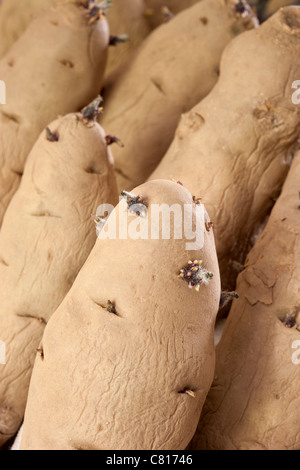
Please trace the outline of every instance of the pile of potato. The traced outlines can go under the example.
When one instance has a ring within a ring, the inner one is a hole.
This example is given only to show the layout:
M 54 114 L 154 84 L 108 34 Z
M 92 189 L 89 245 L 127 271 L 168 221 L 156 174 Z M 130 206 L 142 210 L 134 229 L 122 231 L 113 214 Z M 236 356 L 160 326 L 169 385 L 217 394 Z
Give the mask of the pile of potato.
M 10 449 L 20 429 L 21 450 L 300 450 L 300 399 L 300 179 L 300 8 L 290 1 L 202 0 L 1 0 L 0 5 L 0 85 L 0 143 L 0 352 L 0 449 Z M 189 219 L 202 243 L 192 249 L 188 235 L 176 236 L 176 219 L 171 220 L 170 237 L 163 237 L 164 227 L 159 227 L 158 237 L 129 237 L 133 222 L 144 235 L 155 221 L 157 205 L 190 209 Z M 116 220 L 116 237 L 104 236 Z M 98 207 L 112 207 L 110 214 L 98 214 Z M 221 339 L 216 337 L 221 325 Z

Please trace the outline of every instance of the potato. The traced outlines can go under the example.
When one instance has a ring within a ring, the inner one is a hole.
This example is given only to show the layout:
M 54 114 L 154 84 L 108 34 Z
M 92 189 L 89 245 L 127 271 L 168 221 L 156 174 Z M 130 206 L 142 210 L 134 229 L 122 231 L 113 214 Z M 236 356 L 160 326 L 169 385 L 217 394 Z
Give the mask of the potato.
M 114 204 L 118 202 L 112 156 L 106 145 L 104 132 L 96 122 L 91 128 L 85 125 L 78 114 L 70 114 L 52 123 L 47 132 L 43 131 L 29 156 L 22 181 L 7 210 L 0 234 L 0 339 L 6 346 L 6 365 L 0 365 L 0 445 L 4 444 L 9 438 L 15 434 L 23 418 L 31 373 L 36 352 L 46 324 L 70 288 L 76 276 L 89 254 L 96 240 L 96 232 L 91 215 L 95 213 L 98 205 L 105 202 Z
M 129 36 L 129 41 L 122 45 L 110 48 L 106 71 L 107 75 L 120 65 L 125 63 L 151 30 L 145 15 L 145 6 L 143 0 L 114 0 L 112 7 L 107 11 L 106 16 L 112 35 L 116 36 L 125 34 Z M 34 17 L 42 11 L 44 11 L 52 5 L 69 2 L 76 4 L 80 2 L 76 0 L 4 0 L 0 12 L 0 58 L 4 55 L 27 28 Z
M 221 342 L 217 349 L 217 359 L 216 378 L 208 398 L 198 432 L 193 442 L 193 447 L 210 449 L 285 450 L 300 450 L 299 424 L 300 418 L 300 400 L 299 396 L 300 380 L 300 313 L 299 302 L 300 280 L 299 266 L 300 252 L 299 188 L 300 172 L 300 154 L 298 153 L 293 163 L 281 195 L 272 212 L 265 230 L 247 258 L 245 270 L 239 275 L 237 288 L 241 298 L 233 304 Z
M 106 63 L 109 37 L 108 25 L 105 19 L 89 24 L 89 14 L 86 9 L 69 3 L 70 4 L 60 4 L 37 17 L 19 40 L 13 46 L 8 53 L 0 62 L 0 77 L 6 84 L 6 104 L 0 106 L 0 227 L 6 209 L 13 195 L 18 188 L 26 159 L 32 147 L 43 128 L 60 115 L 79 110 L 94 98 L 99 93 Z
M 149 179 L 162 179 L 172 177 L 180 181 L 202 197 L 214 224 L 217 250 L 220 266 L 223 289 L 234 290 L 237 272 L 234 268 L 234 262 L 242 264 L 253 243 L 253 237 L 272 207 L 287 174 L 292 156 L 298 146 L 300 127 L 300 109 L 292 101 L 292 83 L 300 74 L 300 61 L 297 56 L 300 51 L 300 7 L 285 7 L 256 29 L 242 34 L 228 45 L 222 59 L 220 80 L 211 93 L 188 113 L 183 116 L 177 129 L 175 139 L 158 167 Z
M 249 28 L 253 28 L 255 21 L 251 11 L 245 6 L 245 16 L 236 11 L 236 0 L 203 0 L 193 7 L 177 15 L 173 20 L 157 29 L 146 39 L 131 63 L 113 84 L 107 88 L 104 97 L 104 112 L 101 122 L 104 128 L 108 128 L 123 141 L 125 148 L 116 148 L 114 153 L 119 190 L 130 190 L 147 179 L 167 150 L 173 138 L 181 113 L 188 110 L 208 94 L 217 81 L 219 73 L 219 62 L 225 45 L 236 35 Z
M 186 1 L 178 0 L 145 0 L 146 9 L 146 13 L 150 24 L 152 29 L 153 29 L 161 25 L 164 21 L 168 20 L 168 16 L 166 19 L 164 13 L 168 13 L 172 16 L 180 12 L 184 9 L 186 9 L 192 6 L 200 0 L 184 0 Z M 165 7 L 167 10 L 164 11 Z
M 187 251 L 187 239 L 173 236 L 181 225 L 171 220 L 170 238 L 162 239 L 162 226 L 156 239 L 147 239 L 147 230 L 156 226 L 155 205 L 165 204 L 168 208 L 176 204 L 181 215 L 185 204 L 191 209 L 190 215 L 194 225 L 201 220 L 201 213 L 188 190 L 170 181 L 153 181 L 137 188 L 128 200 L 132 212 L 127 222 L 127 203 L 124 199 L 112 214 L 103 230 L 107 237 L 101 236 L 67 296 L 46 327 L 41 346 L 44 356 L 36 358 L 24 423 L 21 449 L 78 450 L 144 450 L 184 449 L 195 430 L 204 400 L 210 386 L 214 371 L 214 326 L 220 298 L 220 281 L 213 232 L 204 230 L 204 222 L 198 225 L 204 239 L 197 250 Z M 204 277 L 202 285 L 193 282 L 195 289 L 189 289 L 188 282 L 178 276 L 190 259 L 195 261 L 187 269 L 197 268 L 193 273 Z M 126 221 L 117 223 L 116 238 L 108 237 L 108 227 L 121 218 Z M 144 233 L 143 238 L 133 239 L 135 232 L 132 225 Z M 146 212 L 138 208 L 141 204 L 147 205 Z

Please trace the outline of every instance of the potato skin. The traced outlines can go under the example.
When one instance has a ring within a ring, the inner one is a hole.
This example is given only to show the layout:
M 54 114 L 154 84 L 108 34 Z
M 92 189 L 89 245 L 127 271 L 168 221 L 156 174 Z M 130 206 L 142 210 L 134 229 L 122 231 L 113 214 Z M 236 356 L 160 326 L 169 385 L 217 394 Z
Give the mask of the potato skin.
M 300 404 L 299 393 L 300 383 L 299 364 L 293 364 L 294 342 L 298 341 L 299 351 L 300 331 L 299 300 L 300 282 L 299 262 L 300 254 L 299 184 L 300 174 L 300 154 L 297 153 L 280 197 L 260 238 L 248 256 L 245 269 L 238 279 L 237 290 L 241 298 L 233 304 L 221 342 L 217 348 L 217 358 L 216 377 L 206 403 L 197 433 L 191 445 L 193 449 L 248 450 L 299 450 L 300 446 L 299 425 L 300 419 Z M 283 323 L 292 312 L 299 312 L 294 327 L 289 328 Z
M 116 164 L 118 186 L 120 190 L 130 190 L 146 180 L 164 155 L 173 139 L 175 130 L 182 113 L 188 110 L 208 94 L 218 80 L 221 55 L 227 43 L 236 35 L 252 27 L 255 22 L 251 13 L 245 18 L 235 10 L 236 0 L 204 0 L 176 16 L 173 20 L 157 29 L 146 39 L 131 63 L 104 93 L 104 113 L 100 123 L 124 142 L 125 148 L 116 148 L 114 153 Z M 170 175 L 163 177 L 169 179 Z
M 148 9 L 148 20 L 151 27 L 153 29 L 159 26 L 164 22 L 164 18 L 162 10 L 163 7 L 167 7 L 173 15 L 177 14 L 183 10 L 188 8 L 192 6 L 200 0 L 183 0 L 185 1 L 179 0 L 145 0 L 146 14 Z
M 0 44 L 0 58 L 2 58 L 8 51 L 15 41 L 17 41 L 27 28 L 33 17 L 60 1 L 64 3 L 70 2 L 75 3 L 75 0 L 27 0 L 23 1 L 17 0 L 2 0 L 0 11 L 0 35 L 1 39 Z
M 46 324 L 69 290 L 77 274 L 91 251 L 96 240 L 96 233 L 91 214 L 95 213 L 98 205 L 107 202 L 115 204 L 118 198 L 114 173 L 112 156 L 105 142 L 105 133 L 97 123 L 89 129 L 78 118 L 76 114 L 71 114 L 56 121 L 50 125 L 51 131 L 59 134 L 59 142 L 51 142 L 46 139 L 46 132 L 42 133 L 28 159 L 20 187 L 13 198 L 6 213 L 0 235 L 0 338 L 6 345 L 7 364 L 0 366 L 0 446 L 16 433 L 23 418 L 32 368 L 36 353 Z
M 108 80 L 111 73 L 116 71 L 130 60 L 145 38 L 150 34 L 151 30 L 145 15 L 145 9 L 144 0 L 118 0 L 114 0 L 112 7 L 108 11 L 106 16 L 110 29 L 111 35 L 118 35 L 127 34 L 130 39 L 127 43 L 111 46 L 109 49 L 108 61 L 106 69 L 106 79 Z
M 288 7 L 281 10 L 257 29 L 249 31 L 235 39 L 227 46 L 222 59 L 220 80 L 210 94 L 181 119 L 173 143 L 150 179 L 164 179 L 167 175 L 181 181 L 201 196 L 214 223 L 223 289 L 234 290 L 237 271 L 233 268 L 233 261 L 243 264 L 253 242 L 253 236 L 264 220 L 278 195 L 288 171 L 291 158 L 297 148 L 300 128 L 300 108 L 292 103 L 292 83 L 300 73 L 300 63 L 298 59 L 300 51 L 300 7 Z
M 130 38 L 129 42 L 125 44 L 110 48 L 107 66 L 105 72 L 108 75 L 121 65 L 125 63 L 139 46 L 145 37 L 150 33 L 151 29 L 145 14 L 145 9 L 144 0 L 114 0 L 112 7 L 107 12 L 106 16 L 109 26 L 112 35 L 128 34 Z M 16 0 L 4 0 L 0 10 L 0 59 L 4 56 L 13 44 L 25 31 L 34 17 L 51 6 L 60 3 L 65 3 L 69 2 L 75 4 L 77 0 L 28 0 L 24 1 Z
M 27 156 L 43 128 L 60 115 L 79 110 L 95 98 L 99 92 L 106 63 L 109 37 L 108 25 L 105 19 L 89 26 L 86 10 L 70 3 L 54 6 L 36 18 L 22 36 L 12 47 L 9 52 L 0 62 L 0 78 L 6 83 L 7 93 L 7 104 L 0 106 L 0 227 L 6 209 L 19 184 Z
M 205 243 L 202 250 L 190 252 L 186 250 L 186 239 L 154 240 L 110 239 L 98 240 L 90 256 L 69 293 L 48 324 L 42 342 L 44 360 L 36 359 L 27 407 L 21 449 L 144 450 L 184 449 L 195 430 L 202 406 L 213 376 L 214 366 L 213 332 L 220 296 L 220 281 L 213 232 L 205 232 Z M 192 204 L 192 196 L 184 187 L 170 181 L 154 181 L 136 188 L 133 194 L 141 194 L 148 203 L 148 217 L 151 221 L 151 204 Z M 212 281 L 198 292 L 178 277 L 179 270 L 193 257 L 204 260 L 202 265 L 214 273 Z M 128 209 L 123 200 L 113 214 L 119 215 Z M 117 314 L 109 313 L 106 308 L 108 301 L 114 302 Z M 185 388 L 195 389 L 195 399 L 183 392 Z

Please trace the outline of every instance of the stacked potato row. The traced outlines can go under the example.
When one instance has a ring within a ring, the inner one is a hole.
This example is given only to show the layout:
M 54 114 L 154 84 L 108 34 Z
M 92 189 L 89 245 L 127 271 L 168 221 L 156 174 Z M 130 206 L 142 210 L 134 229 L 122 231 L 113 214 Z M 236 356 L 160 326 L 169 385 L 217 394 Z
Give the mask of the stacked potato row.
M 300 79 L 300 7 L 263 4 L 249 5 L 243 0 L 162 1 L 158 0 L 103 1 L 83 0 L 3 0 L 0 6 L 0 81 L 5 84 L 6 102 L 0 105 L 0 342 L 6 358 L 0 362 L 0 446 L 6 449 L 24 421 L 21 448 L 25 450 L 122 450 L 299 449 L 299 384 L 300 314 L 299 237 L 300 112 L 296 82 Z M 190 221 L 202 243 L 193 249 L 185 231 L 176 237 L 177 219 L 171 222 L 169 238 L 160 225 L 158 236 L 153 238 L 148 228 L 155 222 L 157 205 L 190 209 Z M 220 343 L 214 348 L 215 322 L 223 317 L 227 321 Z M 108 218 L 97 212 L 97 207 L 114 207 Z M 132 237 L 132 222 L 142 236 Z

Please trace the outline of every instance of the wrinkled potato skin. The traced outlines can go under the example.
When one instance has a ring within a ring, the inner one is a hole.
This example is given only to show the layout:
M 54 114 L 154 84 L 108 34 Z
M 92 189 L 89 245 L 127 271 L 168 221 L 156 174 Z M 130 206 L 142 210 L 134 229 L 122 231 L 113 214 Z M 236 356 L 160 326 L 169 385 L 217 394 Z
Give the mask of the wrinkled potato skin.
M 106 63 L 109 37 L 108 25 L 105 19 L 89 26 L 85 10 L 69 3 L 52 7 L 32 21 L 31 25 L 0 62 L 0 77 L 6 84 L 6 105 L 0 105 L 0 227 L 6 209 L 13 195 L 19 186 L 21 177 L 28 154 L 43 128 L 60 115 L 79 110 L 90 102 L 99 93 Z
M 206 403 L 197 433 L 191 445 L 193 449 L 246 450 L 300 450 L 299 424 L 300 420 L 300 400 L 299 395 L 300 383 L 299 364 L 293 363 L 292 355 L 296 353 L 295 344 L 296 340 L 300 352 L 300 317 L 298 312 L 297 326 L 288 329 L 282 322 L 295 308 L 299 311 L 300 272 L 299 268 L 300 250 L 299 188 L 300 172 L 300 154 L 297 154 L 281 194 L 273 210 L 268 223 L 261 237 L 248 256 L 245 269 L 238 279 L 237 290 L 241 298 L 233 304 L 221 342 L 217 349 L 216 377 Z
M 232 265 L 233 260 L 243 264 L 253 243 L 252 238 L 267 215 L 279 193 L 288 171 L 291 158 L 297 148 L 300 129 L 300 108 L 292 103 L 292 83 L 300 74 L 300 7 L 288 7 L 281 10 L 257 29 L 241 35 L 230 43 L 223 55 L 220 80 L 211 93 L 188 113 L 183 116 L 177 129 L 175 138 L 167 153 L 149 179 L 161 179 L 172 177 L 186 185 L 198 196 L 202 198 L 214 223 L 216 243 L 220 266 L 223 289 L 234 289 L 237 272 Z
M 198 4 L 179 14 L 171 21 L 154 31 L 145 41 L 132 62 L 112 85 L 104 91 L 104 113 L 100 121 L 104 127 L 123 141 L 125 148 L 116 148 L 114 152 L 119 190 L 130 190 L 142 183 L 148 178 L 166 152 L 173 139 L 176 128 L 182 113 L 187 111 L 207 95 L 218 80 L 221 55 L 227 43 L 236 35 L 252 27 L 255 22 L 251 12 L 245 19 L 235 10 L 235 0 L 203 0 Z M 170 173 L 165 178 L 170 178 Z
M 195 431 L 203 403 L 210 387 L 214 369 L 214 326 L 220 298 L 220 280 L 212 230 L 205 233 L 204 247 L 197 251 L 186 251 L 186 239 L 154 240 L 110 239 L 98 240 L 90 256 L 65 299 L 48 324 L 42 342 L 44 361 L 37 357 L 34 370 L 26 412 L 21 449 L 145 450 L 184 449 Z M 150 182 L 135 189 L 135 195 L 141 194 L 148 204 L 148 221 L 152 220 L 150 204 L 192 204 L 192 196 L 185 188 L 169 181 Z M 214 273 L 214 277 L 207 286 L 202 285 L 199 292 L 189 288 L 186 282 L 178 278 L 178 272 L 191 259 L 203 259 L 203 266 Z M 127 213 L 127 205 L 124 199 L 112 214 Z M 106 308 L 108 300 L 115 303 L 117 314 L 109 313 Z M 181 392 L 187 388 L 195 390 L 195 399 Z M 51 387 L 46 385 L 51 378 Z
M 114 204 L 118 202 L 112 156 L 106 145 L 104 132 L 97 123 L 89 129 L 72 113 L 50 125 L 51 131 L 58 131 L 60 142 L 49 142 L 44 131 L 30 154 L 20 186 L 12 200 L 6 213 L 0 235 L 0 339 L 6 343 L 7 364 L 0 366 L 0 446 L 16 433 L 23 418 L 31 373 L 37 349 L 47 322 L 61 302 L 70 288 L 78 272 L 86 260 L 96 241 L 96 233 L 91 214 L 95 213 L 98 205 L 107 202 Z

